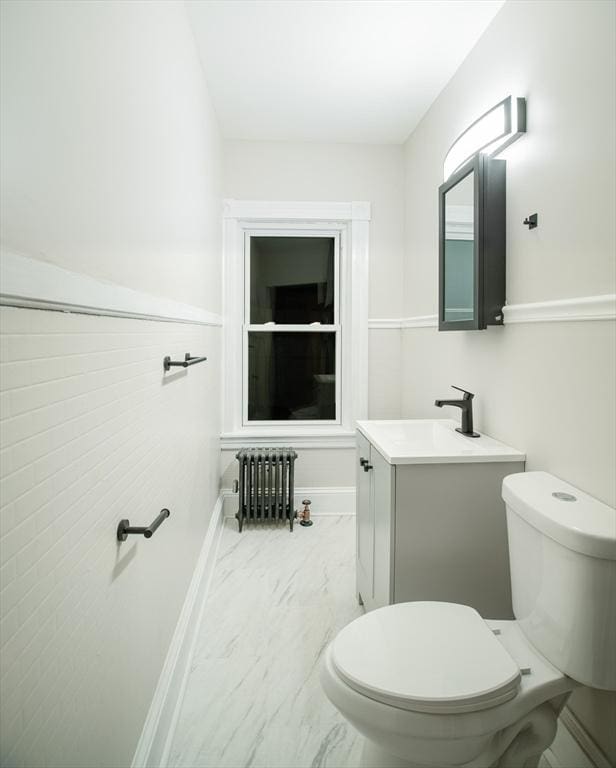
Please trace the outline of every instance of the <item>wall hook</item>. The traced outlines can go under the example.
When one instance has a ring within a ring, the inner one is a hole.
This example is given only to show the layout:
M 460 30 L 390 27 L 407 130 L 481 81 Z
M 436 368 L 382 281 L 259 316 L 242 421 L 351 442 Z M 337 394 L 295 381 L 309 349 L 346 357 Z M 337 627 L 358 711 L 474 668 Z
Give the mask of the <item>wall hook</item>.
M 529 230 L 535 229 L 538 225 L 538 214 L 534 213 L 524 219 L 523 224 L 528 226 Z

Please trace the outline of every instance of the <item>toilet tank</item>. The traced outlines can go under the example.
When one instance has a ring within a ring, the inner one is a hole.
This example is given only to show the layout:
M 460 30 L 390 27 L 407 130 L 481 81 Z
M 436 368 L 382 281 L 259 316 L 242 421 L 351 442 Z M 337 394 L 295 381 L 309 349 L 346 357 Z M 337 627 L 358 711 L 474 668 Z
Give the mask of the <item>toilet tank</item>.
M 506 507 L 514 614 L 520 627 L 530 642 L 559 670 L 582 684 L 603 689 L 616 690 L 616 510 L 545 472 L 529 472 L 507 476 L 503 481 L 502 493 Z

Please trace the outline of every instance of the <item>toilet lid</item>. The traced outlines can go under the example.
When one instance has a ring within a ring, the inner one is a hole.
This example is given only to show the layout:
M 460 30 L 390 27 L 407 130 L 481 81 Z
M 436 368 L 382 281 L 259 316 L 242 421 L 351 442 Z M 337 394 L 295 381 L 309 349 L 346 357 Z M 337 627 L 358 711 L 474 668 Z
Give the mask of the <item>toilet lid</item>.
M 477 612 L 469 606 L 440 602 L 411 602 L 396 604 L 375 610 L 355 620 L 341 631 L 332 644 L 331 657 L 336 670 L 349 686 L 364 695 L 390 705 L 410 710 L 433 713 L 456 713 L 486 709 L 513 698 L 516 694 L 520 679 L 519 667 Z

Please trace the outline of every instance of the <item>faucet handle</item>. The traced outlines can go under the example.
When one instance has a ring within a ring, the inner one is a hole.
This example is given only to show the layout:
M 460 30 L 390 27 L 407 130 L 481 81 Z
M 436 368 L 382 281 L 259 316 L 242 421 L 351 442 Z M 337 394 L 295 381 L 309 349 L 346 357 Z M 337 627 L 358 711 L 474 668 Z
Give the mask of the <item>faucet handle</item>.
M 474 397 L 474 394 L 454 385 L 451 385 L 452 387 L 453 388 L 464 393 L 464 399 L 467 400 L 471 399 L 471 401 Z

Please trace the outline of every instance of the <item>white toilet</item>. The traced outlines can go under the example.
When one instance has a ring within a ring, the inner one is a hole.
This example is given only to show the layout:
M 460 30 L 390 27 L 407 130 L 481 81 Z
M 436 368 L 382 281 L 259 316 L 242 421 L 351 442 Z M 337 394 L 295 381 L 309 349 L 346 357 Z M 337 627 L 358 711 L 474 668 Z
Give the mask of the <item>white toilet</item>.
M 372 768 L 415 767 L 534 768 L 555 736 L 557 716 L 577 684 L 616 690 L 616 511 L 545 472 L 509 475 L 503 482 L 503 497 L 506 503 L 514 615 L 516 620 L 484 620 L 472 607 L 440 602 L 403 602 L 375 610 L 345 626 L 328 648 L 320 677 L 326 694 L 341 713 L 365 738 L 362 765 Z

